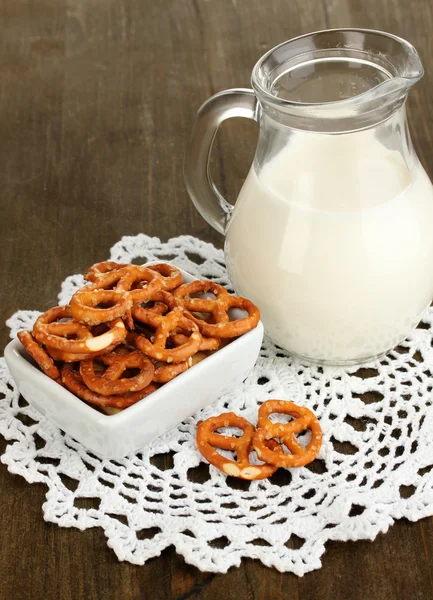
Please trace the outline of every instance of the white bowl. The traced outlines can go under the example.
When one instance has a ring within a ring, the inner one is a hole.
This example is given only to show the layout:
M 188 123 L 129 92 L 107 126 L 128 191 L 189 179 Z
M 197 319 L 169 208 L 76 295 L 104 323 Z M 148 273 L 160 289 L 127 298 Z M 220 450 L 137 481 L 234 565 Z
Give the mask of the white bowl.
M 6 346 L 4 356 L 21 394 L 30 404 L 64 431 L 91 450 L 105 458 L 120 458 L 138 451 L 155 438 L 214 401 L 244 380 L 252 369 L 258 357 L 263 337 L 263 326 L 260 321 L 257 327 L 206 358 L 134 405 L 114 415 L 106 415 L 93 408 L 40 371 L 17 338 Z M 194 281 L 194 277 L 182 270 L 185 282 Z

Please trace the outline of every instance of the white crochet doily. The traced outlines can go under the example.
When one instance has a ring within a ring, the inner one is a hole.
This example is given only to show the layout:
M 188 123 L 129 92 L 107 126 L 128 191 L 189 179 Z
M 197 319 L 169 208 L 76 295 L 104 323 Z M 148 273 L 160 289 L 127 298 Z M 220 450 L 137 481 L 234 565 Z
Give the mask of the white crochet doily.
M 327 540 L 370 539 L 387 530 L 394 520 L 403 517 L 414 520 L 433 514 L 433 447 L 432 370 L 433 309 L 429 309 L 418 329 L 385 359 L 357 370 L 348 370 L 303 366 L 269 341 L 265 341 L 257 365 L 243 384 L 133 456 L 120 460 L 101 460 L 40 415 L 20 397 L 4 360 L 0 359 L 0 432 L 10 443 L 1 459 L 11 472 L 21 475 L 29 482 L 44 482 L 48 488 L 43 510 L 45 520 L 82 529 L 100 526 L 119 559 L 141 565 L 171 544 L 190 563 L 205 571 L 224 572 L 245 557 L 260 559 L 264 564 L 300 575 L 320 567 Z M 255 423 L 259 403 L 270 398 L 291 399 L 314 410 L 320 420 L 325 440 L 318 459 L 310 467 L 278 471 L 270 480 L 246 482 L 228 478 L 205 462 L 195 447 L 196 421 L 231 409 Z M 208 278 L 230 287 L 221 250 L 190 236 L 182 236 L 161 244 L 159 239 L 142 235 L 124 238 L 111 249 L 111 260 L 140 263 L 154 259 L 168 260 L 197 276 Z M 12 337 L 22 328 L 30 328 L 39 312 L 22 310 L 8 321 Z M 73 275 L 63 283 L 58 302 L 66 303 L 76 287 L 84 282 L 81 276 Z

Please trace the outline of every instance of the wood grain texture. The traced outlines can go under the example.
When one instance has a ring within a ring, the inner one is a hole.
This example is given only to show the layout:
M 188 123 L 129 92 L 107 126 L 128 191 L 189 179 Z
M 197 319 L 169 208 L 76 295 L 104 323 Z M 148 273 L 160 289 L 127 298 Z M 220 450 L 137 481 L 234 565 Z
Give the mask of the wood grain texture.
M 183 184 L 182 165 L 186 143 L 197 107 L 214 92 L 231 87 L 248 86 L 252 66 L 267 49 L 291 37 L 326 27 L 355 26 L 389 30 L 414 42 L 424 60 L 426 75 L 413 91 L 409 104 L 414 143 L 424 164 L 433 177 L 433 106 L 431 99 L 433 79 L 433 4 L 428 0 L 104 0 L 0 0 L 0 207 L 0 331 L 2 348 L 8 339 L 4 320 L 19 307 L 45 309 L 54 304 L 60 283 L 69 273 L 82 271 L 91 263 L 106 258 L 109 247 L 124 235 L 142 232 L 165 239 L 188 232 L 221 246 L 223 239 L 206 224 L 191 205 Z M 300 578 L 268 569 L 256 561 L 247 560 L 224 576 L 198 572 L 169 548 L 142 568 L 118 562 L 99 529 L 84 531 L 62 529 L 43 521 L 41 508 L 46 490 L 42 485 L 29 485 L 0 466 L 0 599 L 121 599 L 283 600 L 384 600 L 405 598 L 427 600 L 433 597 L 433 518 L 414 524 L 403 520 L 372 543 L 368 541 L 329 544 L 322 569 Z M 213 155 L 213 173 L 224 195 L 234 202 L 253 155 L 257 132 L 253 122 L 235 120 L 222 126 Z

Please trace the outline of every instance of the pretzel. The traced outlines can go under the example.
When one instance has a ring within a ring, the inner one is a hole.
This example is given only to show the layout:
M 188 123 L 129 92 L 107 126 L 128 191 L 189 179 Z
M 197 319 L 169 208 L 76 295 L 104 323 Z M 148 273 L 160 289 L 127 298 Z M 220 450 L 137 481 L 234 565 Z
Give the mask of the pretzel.
M 160 291 L 152 296 L 151 300 L 145 305 L 136 305 L 132 307 L 131 312 L 133 318 L 140 322 L 155 328 L 162 322 L 163 315 L 170 311 L 182 308 L 180 304 L 172 294 L 166 291 Z M 149 304 L 153 304 L 150 307 Z
M 181 271 L 172 265 L 165 263 L 159 263 L 157 264 L 153 264 L 148 266 L 149 269 L 156 271 L 163 277 L 163 289 L 166 291 L 170 291 L 176 288 L 183 283 L 183 277 Z
M 131 309 L 127 309 L 129 310 L 123 315 L 122 319 L 128 331 L 133 331 L 135 328 L 135 324 L 133 318 Z
M 130 295 L 134 304 L 141 303 L 149 301 L 154 294 L 159 291 L 164 289 L 164 278 L 155 270 L 142 266 L 140 267 L 135 267 L 136 273 L 137 273 L 136 278 L 131 287 Z
M 91 351 L 84 353 L 75 353 L 63 351 L 47 346 L 46 345 L 46 350 L 53 360 L 63 362 L 76 362 L 91 358 L 95 358 L 99 356 L 113 351 L 118 346 L 118 342 L 116 340 L 113 344 L 98 351 Z M 97 337 L 110 330 L 109 324 L 103 324 L 90 328 L 93 337 Z
M 156 366 L 153 377 L 153 382 L 158 383 L 166 383 L 172 380 L 178 375 L 183 372 L 189 369 L 191 365 L 190 363 L 191 359 L 190 359 L 174 364 L 161 364 L 157 363 L 158 366 Z
M 157 386 L 151 384 L 141 390 L 130 393 L 106 396 L 95 392 L 91 390 L 85 385 L 79 372 L 75 371 L 71 364 L 65 364 L 62 369 L 61 374 L 63 383 L 68 390 L 86 402 L 102 407 L 113 407 L 123 409 L 128 407 L 134 404 L 156 390 Z
M 306 408 L 298 406 L 292 402 L 279 400 L 270 400 L 263 403 L 259 410 L 258 427 L 252 442 L 254 448 L 259 458 L 276 466 L 286 468 L 303 466 L 310 463 L 316 458 L 322 444 L 322 433 L 320 425 L 315 415 Z M 311 440 L 304 449 L 294 436 L 306 429 L 311 429 Z M 270 413 L 287 414 L 295 418 L 288 423 L 272 423 L 269 418 Z M 270 450 L 266 443 L 272 439 L 279 439 L 291 452 L 287 455 L 279 445 L 275 450 Z
M 163 288 L 164 290 L 169 291 L 176 288 L 182 283 L 183 279 L 182 273 L 175 267 L 167 263 L 158 263 L 156 264 L 148 265 L 147 268 L 156 271 L 163 276 L 164 283 Z M 94 282 L 106 273 L 126 267 L 131 266 L 132 265 L 118 263 L 111 261 L 102 261 L 104 262 L 96 263 L 89 268 L 84 278 L 89 281 Z
M 260 310 L 250 301 L 241 297 L 231 296 L 223 286 L 209 281 L 196 280 L 182 285 L 172 293 L 186 311 L 187 316 L 199 325 L 202 336 L 218 338 L 233 338 L 241 335 L 256 327 L 260 319 Z M 232 308 L 244 309 L 249 315 L 246 317 L 230 321 L 228 311 Z M 215 323 L 210 323 L 192 314 L 192 312 L 212 313 Z M 194 294 L 210 292 L 215 295 L 215 299 L 190 297 Z
M 214 351 L 219 349 L 221 345 L 221 340 L 217 338 L 210 338 L 202 336 L 202 341 L 199 347 L 199 351 Z M 175 333 L 170 336 L 170 338 L 175 345 L 178 346 L 184 344 L 188 339 L 186 335 L 179 332 L 180 333 Z
M 72 320 L 72 312 L 70 306 L 59 306 L 51 309 L 41 315 L 37 320 L 33 329 L 33 335 L 38 342 L 52 348 L 65 352 L 77 354 L 86 354 L 90 352 L 94 353 L 106 349 L 114 344 L 119 344 L 125 339 L 127 332 L 123 322 L 119 319 L 112 321 L 109 325 L 109 330 L 101 335 L 94 337 L 89 328 Z M 79 339 L 71 339 L 67 336 L 74 336 Z M 71 319 L 63 323 L 60 319 Z
M 155 371 L 153 381 L 157 383 L 166 383 L 191 367 L 205 359 L 205 358 L 212 353 L 199 350 L 191 357 L 185 361 L 179 362 L 181 363 L 171 364 L 157 362 L 155 366 Z
M 165 315 L 161 315 L 150 309 L 147 309 L 140 306 L 133 307 L 132 312 L 134 318 L 156 329 L 154 336 L 149 340 L 143 335 L 137 335 L 135 342 L 136 347 L 151 358 L 169 363 L 178 363 L 187 359 L 197 352 L 200 346 L 202 339 L 198 326 L 191 320 L 185 317 L 182 309 L 171 294 L 162 290 L 153 296 L 152 300 L 166 304 L 171 310 Z M 186 342 L 174 348 L 167 348 L 166 345 L 170 334 L 179 327 L 186 331 L 191 333 Z
M 149 302 L 144 306 L 138 305 L 134 308 L 138 310 L 142 309 L 146 309 L 150 310 L 159 314 L 165 314 L 168 310 L 168 306 L 161 302 Z M 125 324 L 129 331 L 134 331 L 136 328 L 133 316 L 132 308 L 123 317 Z M 148 305 L 151 304 L 151 306 Z
M 76 362 L 87 359 L 94 358 L 113 351 L 117 347 L 117 343 L 97 352 L 79 353 L 72 353 L 64 351 L 49 347 L 46 347 L 46 350 L 49 355 L 54 361 L 65 362 Z
M 123 316 L 132 307 L 132 299 L 128 292 L 111 290 L 95 289 L 92 286 L 97 284 L 92 284 L 83 288 L 75 293 L 70 302 L 74 318 L 79 322 L 88 325 L 96 325 L 100 323 L 107 322 Z M 107 304 L 111 306 L 105 308 L 97 308 L 102 304 Z
M 61 382 L 60 373 L 53 360 L 41 346 L 35 340 L 29 331 L 20 331 L 17 335 L 18 338 L 32 357 L 47 376 L 59 382 Z
M 104 372 L 99 373 L 95 373 L 94 364 L 94 359 L 89 359 L 81 361 L 80 366 L 80 374 L 87 387 L 93 391 L 105 396 L 122 394 L 128 392 L 133 392 L 141 390 L 148 386 L 152 381 L 155 369 L 150 360 L 140 352 L 135 350 L 124 353 L 115 352 L 106 355 L 100 356 L 97 360 L 109 366 Z M 127 369 L 139 369 L 139 373 L 132 377 L 121 377 Z
M 89 325 L 95 325 L 111 321 L 126 314 L 133 304 L 147 301 L 151 295 L 163 287 L 163 277 L 155 271 L 134 265 L 128 265 L 121 268 L 111 270 L 97 277 L 95 282 L 88 285 L 77 291 L 72 298 L 70 304 L 74 318 L 81 323 Z M 99 307 L 108 303 L 110 307 Z M 132 289 L 135 284 L 136 289 Z
M 255 480 L 267 478 L 276 471 L 277 467 L 270 464 L 252 465 L 249 461 L 249 454 L 253 450 L 252 443 L 255 427 L 245 419 L 229 412 L 208 419 L 198 424 L 196 438 L 199 451 L 209 462 L 227 475 L 249 480 Z M 230 426 L 239 428 L 243 430 L 243 435 L 239 438 L 214 433 L 217 429 Z M 226 459 L 213 448 L 218 448 L 235 451 L 237 455 L 237 461 Z
M 94 282 L 103 275 L 114 270 L 117 270 L 128 266 L 128 264 L 124 264 L 118 263 L 111 261 L 104 261 L 102 262 L 96 263 L 89 268 L 85 276 L 84 276 L 86 280 Z
M 198 354 L 196 354 L 186 360 L 173 364 L 166 363 L 162 361 L 154 360 L 155 370 L 153 376 L 153 382 L 162 384 L 170 381 L 180 374 L 188 369 L 192 366 L 193 360 Z M 129 333 L 127 337 L 127 342 L 132 345 L 137 347 L 136 344 L 136 340 L 139 334 Z

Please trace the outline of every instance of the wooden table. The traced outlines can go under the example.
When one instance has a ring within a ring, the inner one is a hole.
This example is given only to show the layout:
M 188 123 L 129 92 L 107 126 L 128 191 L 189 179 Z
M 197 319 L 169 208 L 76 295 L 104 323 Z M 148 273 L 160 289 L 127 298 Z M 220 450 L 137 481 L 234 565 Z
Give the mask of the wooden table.
M 352 26 L 389 30 L 408 39 L 418 47 L 426 68 L 426 75 L 413 91 L 409 103 L 413 139 L 421 159 L 432 177 L 433 129 L 433 4 L 428 0 L 5 0 L 0 3 L 0 159 L 1 220 L 0 251 L 1 343 L 6 344 L 8 333 L 3 321 L 18 308 L 44 310 L 54 304 L 59 285 L 68 274 L 83 271 L 90 263 L 107 258 L 109 248 L 123 235 L 144 232 L 164 239 L 181 234 L 192 234 L 221 245 L 223 239 L 202 220 L 187 197 L 182 178 L 183 154 L 195 113 L 201 102 L 220 89 L 248 85 L 252 66 L 266 50 L 287 39 L 305 32 L 331 27 Z M 414 523 L 401 521 L 373 542 L 329 543 L 321 569 L 300 579 L 290 574 L 281 574 L 249 559 L 225 575 L 204 574 L 186 564 L 170 548 L 141 568 L 118 562 L 99 529 L 84 531 L 62 529 L 43 521 L 41 508 L 46 490 L 42 485 L 29 485 L 0 466 L 0 599 L 178 599 L 347 599 L 388 600 L 392 598 L 429 599 L 433 597 L 433 518 Z M 254 123 L 236 120 L 222 127 L 215 153 L 214 172 L 223 194 L 234 201 L 252 158 L 257 134 Z

